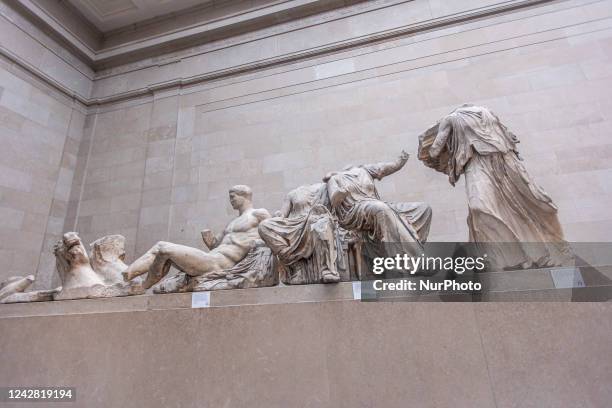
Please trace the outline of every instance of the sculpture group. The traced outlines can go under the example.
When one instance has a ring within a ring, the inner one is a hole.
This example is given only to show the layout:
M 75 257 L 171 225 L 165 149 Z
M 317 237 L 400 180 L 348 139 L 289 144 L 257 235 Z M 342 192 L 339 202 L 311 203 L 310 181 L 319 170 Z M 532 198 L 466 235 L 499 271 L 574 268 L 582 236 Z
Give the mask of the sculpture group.
M 285 284 L 333 283 L 361 276 L 361 246 L 365 243 L 393 243 L 397 246 L 383 246 L 384 255 L 393 256 L 393 251 L 410 252 L 417 256 L 420 247 L 426 242 L 432 220 L 432 210 L 428 204 L 420 202 L 393 203 L 382 200 L 374 182 L 401 170 L 410 156 L 403 151 L 395 161 L 382 163 L 351 165 L 325 175 L 319 183 L 299 187 L 290 192 L 273 218 L 267 210 L 252 208 L 252 189 L 240 184 L 229 189 L 229 201 L 238 214 L 218 237 L 210 230 L 202 230 L 202 238 L 209 251 L 161 241 L 129 265 L 124 264 L 124 238 L 119 235 L 106 236 L 91 244 L 91 257 L 76 232 L 67 232 L 54 248 L 62 287 L 49 291 L 24 292 L 35 278 L 15 277 L 0 285 L 0 303 L 122 296 L 141 294 L 151 287 L 154 293 L 164 293 L 274 286 L 282 279 Z M 482 245 L 503 242 L 516 244 L 509 250 L 490 257 L 494 268 L 522 268 L 560 265 L 566 255 L 563 234 L 557 215 L 557 210 L 549 196 L 537 185 L 524 168 L 517 150 L 517 139 L 488 108 L 463 104 L 419 136 L 419 159 L 427 166 L 447 174 L 452 185 L 464 174 L 469 213 L 467 220 L 470 233 L 469 240 Z M 542 243 L 536 247 L 526 243 Z

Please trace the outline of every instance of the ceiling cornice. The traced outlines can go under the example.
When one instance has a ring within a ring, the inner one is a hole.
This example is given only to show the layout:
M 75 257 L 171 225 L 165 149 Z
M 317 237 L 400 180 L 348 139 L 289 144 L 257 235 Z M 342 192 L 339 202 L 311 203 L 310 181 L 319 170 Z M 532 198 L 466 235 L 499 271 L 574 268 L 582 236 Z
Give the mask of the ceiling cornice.
M 37 68 L 31 65 L 18 56 L 0 46 L 0 55 L 26 70 L 62 93 L 90 108 L 150 96 L 157 92 L 174 89 L 252 72 L 284 64 L 297 62 L 306 60 L 394 39 L 400 37 L 442 28 L 469 21 L 486 18 L 520 9 L 537 6 L 563 0 L 510 0 L 501 4 L 472 10 L 406 25 L 392 29 L 352 38 L 346 41 L 338 42 L 296 53 L 283 55 L 238 66 L 189 77 L 180 77 L 170 80 L 149 85 L 142 88 L 98 98 L 94 98 L 77 93 L 58 82 Z
M 95 60 L 97 51 L 95 46 L 91 45 L 86 42 L 77 34 L 63 23 L 56 17 L 43 8 L 33 0 L 14 0 L 13 2 L 22 12 L 33 17 L 32 22 L 48 32 L 50 31 L 57 38 L 70 47 L 72 51 L 76 51 L 77 55 L 85 62 L 90 64 Z M 83 20 L 75 22 L 80 25 L 87 24 L 83 17 L 79 16 L 78 18 Z
M 306 17 L 311 15 L 366 1 L 367 0 L 285 0 L 273 1 L 263 6 L 246 8 L 223 17 L 173 29 L 167 32 L 143 37 L 108 47 L 104 47 L 104 39 L 109 38 L 117 33 L 127 31 L 126 27 L 106 33 L 100 33 L 100 44 L 94 44 L 90 41 L 86 41 L 59 18 L 43 7 L 44 3 L 28 0 L 14 0 L 17 6 L 34 18 L 33 23 L 43 26 L 46 31 L 50 31 L 64 43 L 95 71 L 165 54 L 170 49 L 175 50 L 194 46 L 236 35 L 273 25 Z M 161 24 L 165 19 L 158 18 L 132 25 L 129 30 L 137 33 L 139 27 L 145 28 L 154 22 Z M 72 18 L 83 27 L 93 25 L 80 14 L 72 13 Z M 173 19 L 186 13 L 183 11 L 166 17 L 166 19 Z M 230 2 L 219 2 L 222 6 Z M 199 5 L 196 9 L 207 8 Z

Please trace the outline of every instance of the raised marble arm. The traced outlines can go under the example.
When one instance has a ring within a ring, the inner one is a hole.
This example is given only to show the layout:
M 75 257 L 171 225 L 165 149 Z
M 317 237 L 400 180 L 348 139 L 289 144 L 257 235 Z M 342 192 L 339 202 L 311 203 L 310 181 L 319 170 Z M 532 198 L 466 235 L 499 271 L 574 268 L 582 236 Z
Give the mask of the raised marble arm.
M 447 119 L 443 119 L 439 126 L 438 133 L 436 137 L 429 150 L 430 157 L 434 158 L 438 156 L 442 150 L 445 145 L 448 138 L 451 132 L 452 128 L 449 121 Z
M 410 157 L 409 153 L 402 150 L 401 154 L 395 161 L 391 162 L 386 162 L 368 165 L 363 167 L 374 169 L 372 170 L 376 173 L 375 178 L 381 179 L 398 171 L 404 166 Z

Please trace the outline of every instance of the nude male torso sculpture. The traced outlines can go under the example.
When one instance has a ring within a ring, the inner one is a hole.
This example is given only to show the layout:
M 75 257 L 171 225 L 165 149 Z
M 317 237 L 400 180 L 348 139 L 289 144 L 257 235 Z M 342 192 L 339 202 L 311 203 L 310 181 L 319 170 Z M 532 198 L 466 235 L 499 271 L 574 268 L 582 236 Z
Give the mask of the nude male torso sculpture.
M 230 191 L 230 201 L 234 209 L 238 210 L 239 215 L 228 224 L 220 237 L 215 237 L 210 230 L 203 231 L 202 235 L 205 243 L 211 250 L 207 252 L 199 249 L 163 241 L 156 243 L 151 249 L 129 266 L 127 270 L 123 273 L 124 279 L 129 280 L 146 273 L 148 273 L 143 285 L 147 289 L 154 285 L 167 275 L 172 265 L 189 276 L 198 276 L 231 268 L 243 259 L 256 246 L 261 242 L 257 228 L 260 222 L 271 216 L 266 209 L 252 209 L 251 199 L 252 195 L 251 189 L 246 186 L 234 186 Z

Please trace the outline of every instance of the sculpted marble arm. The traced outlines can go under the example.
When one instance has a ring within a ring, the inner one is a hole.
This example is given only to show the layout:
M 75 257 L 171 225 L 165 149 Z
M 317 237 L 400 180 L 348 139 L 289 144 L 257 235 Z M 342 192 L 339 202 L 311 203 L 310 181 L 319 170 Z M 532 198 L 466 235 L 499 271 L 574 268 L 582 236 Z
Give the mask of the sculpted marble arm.
M 452 129 L 450 123 L 447 119 L 443 119 L 439 126 L 438 133 L 432 145 L 429 150 L 430 157 L 434 158 L 438 156 L 444 147 Z
M 337 172 L 330 172 L 323 177 L 322 181 L 326 184 L 327 188 L 327 192 L 331 208 L 337 207 L 345 198 L 349 193 L 340 185 L 338 183 L 334 176 L 337 175 Z
M 275 216 L 278 217 L 288 218 L 288 217 L 291 212 L 292 206 L 292 202 L 290 198 L 286 197 L 284 200 L 280 210 L 275 213 Z
M 201 233 L 202 238 L 205 245 L 211 250 L 218 246 L 222 239 L 222 237 L 219 237 L 214 234 L 211 229 L 204 229 Z
M 261 208 L 262 209 L 257 209 L 253 210 L 253 214 L 259 221 L 260 222 L 264 220 L 264 219 L 271 218 L 271 216 L 269 212 L 265 209 Z
M 262 209 L 254 209 L 252 214 L 255 216 L 258 221 L 258 225 L 264 220 L 270 218 L 271 218 L 271 216 L 269 212 L 265 209 L 261 208 Z M 254 240 L 252 244 L 252 248 L 266 246 L 266 244 L 257 233 L 258 238 Z M 257 230 L 257 227 L 254 228 Z
M 367 168 L 375 169 L 375 178 L 379 179 L 379 180 L 398 171 L 405 165 L 408 160 L 410 155 L 402 149 L 401 155 L 393 162 L 380 163 L 369 165 L 363 166 Z

